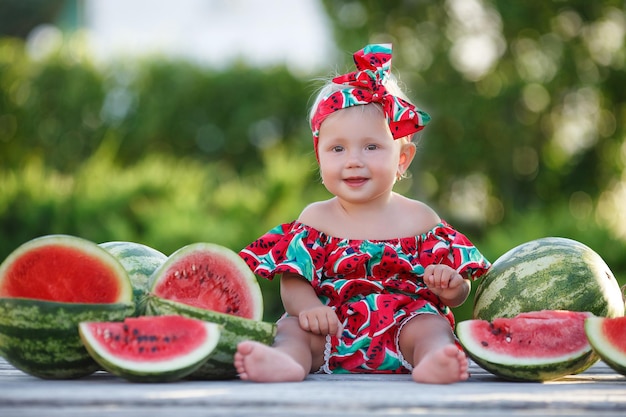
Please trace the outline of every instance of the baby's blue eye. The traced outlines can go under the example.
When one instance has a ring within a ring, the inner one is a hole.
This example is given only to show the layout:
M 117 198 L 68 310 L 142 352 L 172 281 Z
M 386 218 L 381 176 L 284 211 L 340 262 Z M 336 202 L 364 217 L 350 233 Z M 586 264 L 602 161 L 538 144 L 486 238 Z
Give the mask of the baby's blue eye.
M 375 150 L 379 147 L 378 146 L 374 144 L 369 144 L 371 145 L 367 145 L 366 148 L 368 150 Z
M 334 146 L 332 149 L 333 152 L 339 152 L 343 151 L 343 147 L 341 146 Z

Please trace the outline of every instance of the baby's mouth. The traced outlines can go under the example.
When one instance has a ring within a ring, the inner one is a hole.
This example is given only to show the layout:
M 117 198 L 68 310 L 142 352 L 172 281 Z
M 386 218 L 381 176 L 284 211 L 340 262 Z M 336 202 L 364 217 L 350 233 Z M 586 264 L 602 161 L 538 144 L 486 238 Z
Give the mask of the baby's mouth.
M 344 182 L 351 186 L 356 186 L 361 185 L 368 181 L 368 178 L 364 177 L 349 177 L 344 179 Z

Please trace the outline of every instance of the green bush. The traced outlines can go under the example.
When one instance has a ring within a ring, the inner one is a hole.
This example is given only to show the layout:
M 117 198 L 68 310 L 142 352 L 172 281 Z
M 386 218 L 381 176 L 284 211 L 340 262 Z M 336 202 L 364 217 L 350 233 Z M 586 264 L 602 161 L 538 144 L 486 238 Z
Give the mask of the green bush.
M 121 144 L 115 160 L 121 164 L 131 164 L 148 153 L 159 153 L 206 162 L 219 161 L 239 171 L 252 170 L 261 162 L 263 149 L 282 142 L 303 154 L 310 148 L 310 134 L 306 122 L 308 96 L 311 92 L 308 83 L 297 79 L 284 66 L 261 70 L 239 65 L 220 72 L 181 61 L 153 59 L 137 62 L 120 61 L 105 67 L 97 67 L 88 56 L 79 56 L 66 45 L 47 59 L 35 60 L 29 57 L 22 42 L 14 39 L 0 37 L 0 158 L 4 167 L 19 167 L 25 155 L 38 155 L 46 165 L 63 172 L 73 172 L 85 158 L 89 158 L 106 138 L 116 138 Z

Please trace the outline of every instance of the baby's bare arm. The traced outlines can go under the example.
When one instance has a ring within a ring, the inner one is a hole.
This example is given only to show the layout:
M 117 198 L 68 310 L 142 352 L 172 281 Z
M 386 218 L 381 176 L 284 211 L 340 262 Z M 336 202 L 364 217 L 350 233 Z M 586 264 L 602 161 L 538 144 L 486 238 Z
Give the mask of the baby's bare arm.
M 471 284 L 469 280 L 464 278 L 452 268 L 450 266 L 441 264 L 432 264 L 425 267 L 424 278 L 424 282 L 431 291 L 441 299 L 443 303 L 450 307 L 455 307 L 464 303 L 469 294 Z
M 299 275 L 286 273 L 281 278 L 281 297 L 286 311 L 290 316 L 298 317 L 301 329 L 320 335 L 333 334 L 339 334 L 342 330 L 341 325 L 334 310 L 321 302 L 309 282 Z

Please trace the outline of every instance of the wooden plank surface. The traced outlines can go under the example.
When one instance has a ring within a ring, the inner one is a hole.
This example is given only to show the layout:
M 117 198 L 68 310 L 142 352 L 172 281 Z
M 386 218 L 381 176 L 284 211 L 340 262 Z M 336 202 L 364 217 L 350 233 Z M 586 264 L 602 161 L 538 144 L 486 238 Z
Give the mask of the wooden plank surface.
M 470 381 L 442 386 L 413 383 L 408 375 L 311 375 L 302 383 L 257 384 L 238 380 L 220 381 L 182 381 L 171 383 L 132 383 L 103 372 L 79 379 L 58 381 L 42 380 L 25 374 L 0 359 L 0 416 L 72 417 L 77 416 L 132 416 L 136 417 L 245 416 L 410 416 L 414 415 L 523 416 L 626 416 L 626 377 L 618 374 L 600 362 L 581 374 L 545 383 L 510 382 L 501 380 L 472 364 Z

